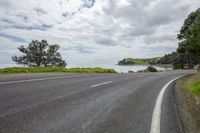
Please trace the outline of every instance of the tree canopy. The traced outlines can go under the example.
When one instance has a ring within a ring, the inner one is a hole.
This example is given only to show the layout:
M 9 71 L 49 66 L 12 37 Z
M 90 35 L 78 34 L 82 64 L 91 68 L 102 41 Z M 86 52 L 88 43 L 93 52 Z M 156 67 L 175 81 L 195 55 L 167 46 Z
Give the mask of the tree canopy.
M 180 40 L 178 49 L 176 50 L 180 53 L 184 53 L 188 54 L 188 53 L 196 56 L 200 56 L 200 8 L 194 12 L 190 13 L 187 18 L 186 18 L 182 27 L 181 28 L 180 32 L 177 37 L 178 37 L 179 41 Z
M 22 45 L 18 48 L 21 53 L 23 53 L 23 55 L 19 56 L 14 56 L 12 57 L 13 61 L 17 63 L 17 64 L 21 64 L 32 67 L 65 67 L 66 63 L 62 58 L 60 53 L 58 51 L 60 47 L 59 45 L 55 44 L 51 45 L 45 40 L 37 41 L 39 40 L 32 40 L 27 47 Z

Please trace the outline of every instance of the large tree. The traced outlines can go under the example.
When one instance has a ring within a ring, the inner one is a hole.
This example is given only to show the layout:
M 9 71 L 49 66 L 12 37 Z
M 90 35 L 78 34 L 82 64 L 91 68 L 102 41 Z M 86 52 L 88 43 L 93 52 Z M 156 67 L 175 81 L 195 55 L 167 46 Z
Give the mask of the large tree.
M 200 9 L 199 9 L 194 12 L 190 13 L 188 17 L 185 20 L 183 26 L 182 26 L 179 34 L 178 35 L 178 39 L 180 40 L 178 49 L 176 50 L 180 53 L 184 53 L 188 54 L 189 57 L 191 54 L 195 56 L 200 56 Z
M 51 45 L 45 40 L 40 41 L 36 40 L 32 40 L 27 47 L 22 45 L 17 49 L 24 54 L 20 56 L 13 56 L 12 58 L 17 64 L 21 64 L 32 67 L 54 67 L 52 66 L 59 67 L 65 67 L 66 63 L 64 60 L 63 61 L 61 55 L 58 51 L 60 47 L 56 44 Z

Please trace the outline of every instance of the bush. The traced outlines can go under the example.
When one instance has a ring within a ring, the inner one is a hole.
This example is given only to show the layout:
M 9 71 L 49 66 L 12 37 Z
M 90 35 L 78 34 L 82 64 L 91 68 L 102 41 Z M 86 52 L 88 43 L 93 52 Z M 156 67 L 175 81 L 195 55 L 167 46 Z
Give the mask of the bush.
M 158 72 L 158 71 L 155 67 L 151 66 L 148 66 L 146 69 L 137 71 L 140 73 L 143 72 Z
M 134 71 L 129 70 L 128 73 L 134 73 Z
M 147 72 L 158 72 L 158 71 L 155 67 L 151 66 L 148 66 L 146 69 Z

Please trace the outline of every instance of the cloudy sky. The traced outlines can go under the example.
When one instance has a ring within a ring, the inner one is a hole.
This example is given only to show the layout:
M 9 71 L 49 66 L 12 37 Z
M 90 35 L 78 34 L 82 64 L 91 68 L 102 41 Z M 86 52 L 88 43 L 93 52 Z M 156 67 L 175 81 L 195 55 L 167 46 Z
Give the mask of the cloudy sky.
M 16 49 L 21 45 L 27 44 L 32 40 L 36 39 L 38 40 L 45 39 L 52 43 L 58 43 L 61 47 L 60 51 L 63 57 L 69 64 L 69 66 L 80 67 L 116 64 L 121 59 L 125 57 L 131 57 L 144 58 L 160 56 L 175 50 L 177 46 L 177 41 L 176 36 L 185 18 L 191 11 L 195 11 L 200 5 L 200 0 L 0 0 L 0 63 L 1 67 L 14 65 L 11 59 L 11 56 L 20 54 Z

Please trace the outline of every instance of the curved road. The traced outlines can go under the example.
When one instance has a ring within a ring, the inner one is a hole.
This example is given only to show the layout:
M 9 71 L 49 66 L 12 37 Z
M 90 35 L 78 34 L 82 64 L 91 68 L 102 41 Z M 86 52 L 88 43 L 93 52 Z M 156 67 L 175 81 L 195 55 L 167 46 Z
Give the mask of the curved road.
M 3 133 L 149 133 L 151 128 L 152 116 L 157 98 L 163 86 L 173 79 L 193 72 L 194 71 L 179 71 L 175 72 L 150 73 L 142 74 L 26 74 L 6 75 L 0 76 L 0 132 Z M 173 82 L 167 88 L 164 94 L 161 111 L 160 133 L 177 133 L 181 132 L 174 104 L 173 89 Z

